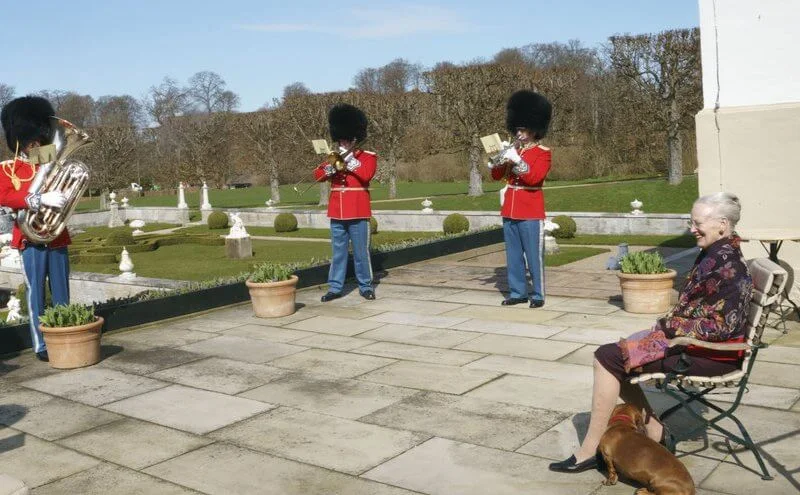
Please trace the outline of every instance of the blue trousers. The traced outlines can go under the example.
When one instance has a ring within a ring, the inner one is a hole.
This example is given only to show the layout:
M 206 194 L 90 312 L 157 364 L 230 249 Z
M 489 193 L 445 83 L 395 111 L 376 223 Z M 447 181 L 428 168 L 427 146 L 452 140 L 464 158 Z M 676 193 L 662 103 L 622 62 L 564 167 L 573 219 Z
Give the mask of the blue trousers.
M 27 307 L 30 320 L 29 324 L 34 352 L 40 352 L 46 350 L 42 334 L 39 329 L 39 316 L 44 313 L 45 305 L 45 285 L 47 277 L 49 281 L 53 305 L 69 304 L 69 260 L 67 247 L 52 249 L 42 245 L 34 245 L 28 244 L 21 253 L 23 272 L 27 289 Z
M 356 280 L 357 278 L 360 294 L 372 290 L 373 275 L 369 250 L 370 238 L 370 228 L 368 219 L 341 220 L 331 219 L 330 226 L 332 249 L 332 260 L 329 273 L 329 291 L 335 293 L 342 293 L 347 270 L 348 256 L 348 245 L 352 242 L 352 247 Z
M 516 220 L 503 218 L 503 228 L 506 251 L 508 284 L 511 298 L 529 298 L 530 300 L 545 301 L 544 276 L 544 255 L 543 220 Z M 527 262 L 527 271 L 531 278 L 533 289 L 529 294 L 526 273 L 526 260 Z

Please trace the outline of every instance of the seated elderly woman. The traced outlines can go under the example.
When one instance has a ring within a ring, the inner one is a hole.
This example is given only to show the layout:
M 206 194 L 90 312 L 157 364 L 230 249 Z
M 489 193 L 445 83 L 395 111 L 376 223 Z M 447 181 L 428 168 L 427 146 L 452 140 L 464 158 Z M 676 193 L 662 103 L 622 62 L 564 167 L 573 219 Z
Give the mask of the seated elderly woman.
M 694 204 L 691 213 L 691 230 L 701 250 L 679 296 L 679 303 L 655 324 L 652 329 L 639 332 L 617 343 L 603 345 L 595 351 L 593 391 L 590 422 L 587 433 L 580 447 L 569 459 L 549 465 L 550 470 L 561 472 L 580 472 L 597 467 L 595 452 L 619 397 L 625 402 L 645 410 L 647 436 L 664 444 L 669 435 L 654 414 L 640 386 L 628 383 L 630 378 L 642 373 L 674 371 L 682 351 L 691 357 L 688 370 L 680 370 L 685 374 L 700 376 L 721 375 L 738 369 L 741 357 L 738 353 L 677 346 L 669 349 L 669 339 L 684 336 L 711 342 L 743 342 L 749 303 L 752 296 L 752 281 L 739 246 L 740 238 L 733 232 L 741 211 L 739 199 L 733 194 L 720 192 L 699 198 Z

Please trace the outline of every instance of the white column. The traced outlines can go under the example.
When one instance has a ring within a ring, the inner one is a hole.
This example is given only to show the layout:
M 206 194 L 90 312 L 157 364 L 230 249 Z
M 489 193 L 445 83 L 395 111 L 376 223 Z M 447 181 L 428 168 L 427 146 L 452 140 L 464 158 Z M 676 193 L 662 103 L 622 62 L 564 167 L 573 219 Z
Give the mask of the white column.
M 185 200 L 185 196 L 183 183 L 181 182 L 179 183 L 178 196 L 178 203 L 177 208 L 182 209 L 188 209 L 188 205 Z

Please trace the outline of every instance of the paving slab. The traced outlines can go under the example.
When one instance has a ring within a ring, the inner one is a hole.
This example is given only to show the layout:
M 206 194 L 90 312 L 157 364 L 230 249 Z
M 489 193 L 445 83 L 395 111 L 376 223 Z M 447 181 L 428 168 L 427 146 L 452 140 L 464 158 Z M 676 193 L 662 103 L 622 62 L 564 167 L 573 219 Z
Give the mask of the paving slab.
M 337 494 L 360 495 L 406 495 L 412 492 L 335 472 L 325 469 L 222 443 L 216 443 L 144 470 L 149 474 L 213 495 L 326 495 Z
M 379 327 L 383 323 L 373 321 L 372 317 L 365 319 L 354 319 L 324 316 L 316 316 L 311 318 L 287 325 L 287 328 L 322 333 L 346 336 L 352 336 Z
M 753 383 L 772 386 L 796 389 L 800 389 L 800 373 L 797 373 L 797 366 L 800 362 L 793 364 L 769 362 L 761 360 L 761 352 L 759 351 L 749 379 L 749 383 Z
M 591 367 L 572 364 L 568 363 L 547 361 L 509 356 L 491 355 L 468 364 L 466 368 L 484 369 L 497 371 L 505 373 L 535 377 L 551 380 L 587 385 L 591 385 L 593 381 L 593 371 Z
M 11 428 L 2 428 L 0 432 L 0 463 L 3 472 L 23 481 L 30 489 L 90 468 L 98 464 L 99 460 L 78 453 Z
M 547 338 L 564 330 L 568 327 L 551 326 L 547 325 L 502 321 L 479 319 L 471 319 L 453 326 L 453 329 L 492 334 L 539 338 Z
M 547 469 L 548 461 L 520 454 L 438 438 L 434 438 L 366 473 L 362 477 L 433 495 L 485 495 L 488 491 L 494 495 L 511 495 L 539 493 L 557 495 L 568 494 L 585 495 L 594 491 L 601 481 L 600 473 L 591 471 L 568 475 L 551 472 Z
M 502 355 L 524 357 L 545 360 L 556 360 L 580 348 L 583 344 L 568 342 L 563 342 L 525 337 L 502 335 L 483 335 L 475 339 L 455 347 L 455 349 Z
M 0 403 L 0 423 L 21 431 L 34 435 L 45 440 L 54 440 L 118 420 L 121 417 L 116 414 L 57 397 L 31 390 L 22 389 L 4 394 Z
M 120 332 L 113 332 L 108 335 L 104 335 L 102 339 L 103 343 L 112 344 L 117 344 L 132 343 L 138 346 L 157 347 L 176 347 L 190 344 L 215 337 L 216 333 L 204 332 L 176 327 L 157 326 L 151 328 Z
M 475 306 L 466 306 L 443 314 L 443 316 L 473 318 L 486 320 L 505 321 L 527 323 L 536 323 L 551 322 L 564 313 L 542 309 L 534 309 L 528 308 L 528 311 L 521 311 L 515 308 L 499 307 Z
M 307 348 L 294 345 L 249 338 L 223 335 L 185 346 L 180 348 L 185 351 L 259 364 L 267 362 L 277 358 L 306 350 Z
M 470 362 L 485 356 L 484 354 L 468 351 L 462 351 L 412 345 L 387 342 L 378 342 L 352 350 L 353 353 L 365 354 L 405 360 L 426 362 L 459 366 Z
M 452 303 L 427 300 L 403 299 L 400 305 L 398 299 L 394 298 L 383 298 L 369 303 L 369 308 L 384 311 L 392 311 L 397 310 L 399 306 L 406 312 L 411 312 L 424 315 L 436 315 L 466 307 L 464 304 Z
M 428 435 L 393 429 L 296 409 L 283 407 L 214 432 L 211 437 L 263 452 L 346 473 L 357 475 L 403 452 L 427 439 Z
M 63 371 L 58 374 L 23 382 L 23 386 L 93 406 L 97 406 L 164 387 L 169 384 L 161 381 L 100 367 L 89 367 L 67 371 Z
M 607 329 L 595 327 L 571 327 L 550 337 L 553 340 L 599 345 L 618 342 L 622 338 L 630 336 L 633 332 L 628 330 L 616 329 Z
M 98 366 L 106 367 L 129 373 L 144 375 L 190 362 L 205 358 L 205 355 L 167 347 L 149 348 L 129 350 L 118 353 L 103 360 Z
M 349 379 L 335 379 L 326 375 L 313 375 L 295 372 L 238 396 L 297 408 L 308 411 L 349 419 L 356 419 L 360 417 L 417 393 L 415 390 Z
M 150 466 L 211 443 L 213 440 L 146 422 L 128 418 L 62 439 L 58 444 L 92 456 L 137 470 Z
M 334 317 L 350 319 L 364 319 L 384 312 L 383 310 L 373 309 L 364 305 L 349 307 L 343 307 L 323 305 L 318 305 L 303 310 L 309 314 L 309 317 L 320 316 Z
M 249 363 L 213 357 L 205 359 L 151 374 L 149 377 L 197 388 L 233 395 L 259 386 L 285 375 L 288 371 L 266 365 Z
M 311 334 L 311 336 L 294 341 L 294 345 L 300 345 L 306 347 L 327 349 L 341 351 L 348 351 L 374 343 L 374 341 L 367 338 L 362 338 L 365 334 L 361 334 L 358 338 L 326 334 Z
M 251 324 L 246 324 L 234 327 L 224 332 L 225 336 L 235 336 L 248 338 L 265 340 L 275 342 L 287 343 L 307 337 L 315 335 L 313 332 L 308 332 L 271 326 Z
M 588 429 L 590 415 L 587 411 L 568 416 L 549 429 L 519 448 L 517 452 L 531 455 L 555 461 L 560 461 L 569 457 L 577 451 Z
M 598 299 L 571 299 L 563 298 L 561 301 L 552 303 L 548 300 L 546 306 L 549 311 L 557 311 L 571 313 L 582 313 L 596 315 L 607 315 L 619 311 L 622 305 L 621 302 Z
M 529 440 L 538 436 L 560 421 L 566 414 L 524 406 L 431 392 L 426 392 L 408 398 L 361 418 L 360 421 L 377 424 L 393 428 L 422 432 L 431 435 L 506 450 L 514 450 Z
M 501 373 L 476 369 L 468 369 L 458 366 L 401 361 L 362 375 L 358 379 L 391 385 L 454 394 L 461 394 L 501 376 Z
M 376 288 L 376 292 L 382 298 L 393 299 L 413 299 L 425 301 L 446 301 L 447 297 L 463 291 L 459 289 L 441 288 L 437 287 L 413 286 L 407 285 L 387 283 L 382 279 Z
M 203 434 L 244 419 L 275 407 L 274 405 L 259 401 L 176 385 L 171 385 L 165 388 L 106 405 L 104 409 L 162 425 L 197 434 Z
M 591 382 L 587 384 L 536 377 L 507 375 L 500 378 L 467 393 L 466 396 L 496 401 L 525 405 L 555 411 L 570 412 L 574 413 L 584 411 L 590 406 L 592 387 Z
M 800 361 L 800 347 L 788 347 L 781 345 L 770 345 L 769 347 L 759 350 L 757 357 L 757 366 L 764 362 L 771 362 L 797 365 Z
M 407 325 L 388 324 L 373 330 L 371 330 L 359 335 L 359 337 L 380 341 L 401 343 L 433 347 L 451 348 L 458 345 L 478 337 L 474 332 L 469 332 L 437 328 L 424 327 Z
M 599 346 L 588 344 L 581 347 L 575 351 L 565 356 L 558 360 L 558 362 L 585 366 L 593 366 L 594 354 Z
M 217 333 L 223 332 L 227 330 L 241 325 L 242 323 L 238 321 L 211 319 L 205 317 L 205 315 L 183 319 L 174 322 L 169 326 L 176 328 L 182 328 L 199 331 Z
M 452 302 L 473 305 L 491 306 L 496 307 L 500 305 L 506 295 L 498 291 L 474 290 L 463 290 L 448 296 L 442 297 L 439 300 L 447 302 Z M 557 296 L 551 296 L 547 295 L 547 304 L 548 306 L 565 301 L 567 299 Z M 523 305 L 513 306 L 521 310 L 530 309 Z
M 584 328 L 591 328 L 620 331 L 627 335 L 642 330 L 651 328 L 655 323 L 657 319 L 660 315 L 641 315 L 622 318 L 618 316 L 604 316 L 575 313 L 563 313 L 562 315 L 548 322 L 548 324 L 558 326 L 573 327 L 579 329 Z
M 116 495 L 143 495 L 147 494 L 172 495 L 182 495 L 197 494 L 197 492 L 130 469 L 106 463 L 102 463 L 90 469 L 75 474 L 38 488 L 34 491 L 34 495 L 58 495 L 69 494 L 92 495 L 106 495 L 112 493 Z
M 468 319 L 467 317 L 446 316 L 434 315 L 420 315 L 413 313 L 405 312 L 389 311 L 369 318 L 367 319 L 374 322 L 399 324 L 424 327 L 443 328 L 451 327 Z
M 10 386 L 17 383 L 47 376 L 57 374 L 61 371 L 50 367 L 48 364 L 36 360 L 32 352 L 24 352 L 17 355 L 11 355 L 0 358 L 0 386 Z
M 305 351 L 281 358 L 273 360 L 270 364 L 276 367 L 314 373 L 326 374 L 336 378 L 351 378 L 390 364 L 396 360 L 379 357 L 354 355 L 350 353 L 323 349 L 310 349 Z

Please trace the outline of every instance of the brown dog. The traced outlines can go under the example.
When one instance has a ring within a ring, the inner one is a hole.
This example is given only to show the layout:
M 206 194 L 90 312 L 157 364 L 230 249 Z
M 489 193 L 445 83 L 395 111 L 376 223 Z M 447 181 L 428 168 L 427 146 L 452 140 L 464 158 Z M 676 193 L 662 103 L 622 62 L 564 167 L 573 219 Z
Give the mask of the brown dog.
M 609 485 L 617 484 L 618 472 L 628 478 L 646 486 L 636 491 L 636 495 L 695 495 L 695 488 L 693 479 L 684 465 L 664 447 L 646 436 L 642 411 L 630 404 L 622 404 L 615 407 L 607 429 L 601 438 L 598 449 L 606 463 L 608 470 L 608 477 L 602 484 Z

